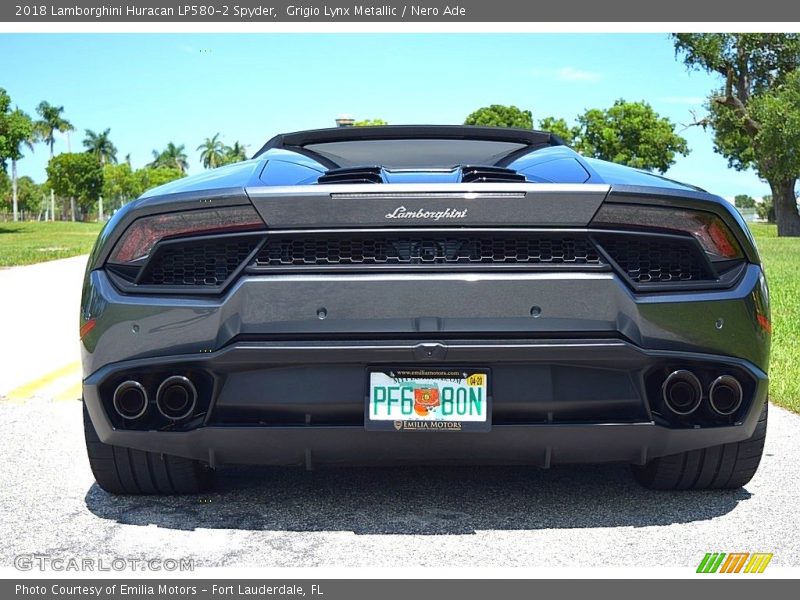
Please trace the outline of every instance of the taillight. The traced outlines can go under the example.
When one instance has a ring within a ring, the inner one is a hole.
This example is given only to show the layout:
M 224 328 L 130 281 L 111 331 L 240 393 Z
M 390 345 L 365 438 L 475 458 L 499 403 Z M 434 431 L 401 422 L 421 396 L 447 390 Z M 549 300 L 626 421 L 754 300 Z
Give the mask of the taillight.
M 81 340 L 90 332 L 94 329 L 97 323 L 96 319 L 90 318 L 83 323 L 80 327 L 79 332 L 79 336 Z
M 115 246 L 108 260 L 116 264 L 127 264 L 148 256 L 154 246 L 160 241 L 165 239 L 209 234 L 257 231 L 265 228 L 265 224 L 252 206 L 235 206 L 219 208 L 195 210 L 154 215 L 139 218 L 130 225 Z
M 687 233 L 693 235 L 707 253 L 722 259 L 736 259 L 742 256 L 741 248 L 730 230 L 718 216 L 711 213 L 684 209 L 625 204 L 604 204 L 593 219 L 592 226 L 607 228 L 633 228 L 651 230 L 662 230 L 668 233 Z

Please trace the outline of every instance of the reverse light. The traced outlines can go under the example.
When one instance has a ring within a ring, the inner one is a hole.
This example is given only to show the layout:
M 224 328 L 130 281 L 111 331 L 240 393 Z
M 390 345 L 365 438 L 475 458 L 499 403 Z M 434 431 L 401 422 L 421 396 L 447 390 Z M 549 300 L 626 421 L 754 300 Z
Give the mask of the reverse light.
M 154 246 L 160 241 L 166 239 L 207 234 L 244 232 L 262 230 L 266 225 L 252 206 L 234 206 L 220 208 L 195 210 L 154 215 L 139 218 L 130 225 L 116 245 L 109 258 L 109 262 L 119 264 L 131 263 L 148 256 Z
M 617 227 L 635 227 L 650 230 L 664 230 L 668 232 L 690 233 L 697 240 L 706 252 L 722 259 L 734 259 L 742 256 L 740 246 L 729 229 L 719 217 L 711 213 L 684 209 L 646 206 L 629 204 L 604 204 L 595 216 L 592 222 L 593 226 L 612 228 Z

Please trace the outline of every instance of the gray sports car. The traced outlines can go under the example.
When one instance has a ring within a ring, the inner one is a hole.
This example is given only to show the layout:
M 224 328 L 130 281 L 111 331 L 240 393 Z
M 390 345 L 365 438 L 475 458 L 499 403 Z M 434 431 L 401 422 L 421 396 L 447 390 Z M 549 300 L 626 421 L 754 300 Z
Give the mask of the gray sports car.
M 595 462 L 628 462 L 641 485 L 661 489 L 731 488 L 746 484 L 756 472 L 763 449 L 767 417 L 767 370 L 771 328 L 766 281 L 753 240 L 737 211 L 717 195 L 643 171 L 580 156 L 550 133 L 513 129 L 449 126 L 390 126 L 306 131 L 275 136 L 250 160 L 157 187 L 119 211 L 103 230 L 91 255 L 84 286 L 81 317 L 86 439 L 91 466 L 98 484 L 109 492 L 127 494 L 194 493 L 209 486 L 214 468 L 227 462 L 275 465 L 509 463 L 540 465 Z

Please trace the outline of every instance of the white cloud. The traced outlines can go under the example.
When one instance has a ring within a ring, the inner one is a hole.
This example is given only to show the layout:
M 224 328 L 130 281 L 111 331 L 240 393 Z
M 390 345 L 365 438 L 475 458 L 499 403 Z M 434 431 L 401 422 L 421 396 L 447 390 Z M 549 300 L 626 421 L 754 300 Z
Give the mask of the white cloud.
M 559 69 L 556 75 L 557 79 L 561 81 L 582 82 L 596 82 L 602 78 L 602 74 L 595 72 L 578 69 L 570 66 Z

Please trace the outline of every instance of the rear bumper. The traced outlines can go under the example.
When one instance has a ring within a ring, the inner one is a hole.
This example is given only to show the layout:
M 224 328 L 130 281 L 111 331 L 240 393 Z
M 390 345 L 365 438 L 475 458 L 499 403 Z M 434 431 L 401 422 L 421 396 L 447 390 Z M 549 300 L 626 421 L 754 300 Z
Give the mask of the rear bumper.
M 621 339 L 545 340 L 522 339 L 514 341 L 483 340 L 350 342 L 240 342 L 209 354 L 137 359 L 106 366 L 84 380 L 85 403 L 101 440 L 109 444 L 202 460 L 212 465 L 231 463 L 291 465 L 391 463 L 550 464 L 615 462 L 642 463 L 659 456 L 741 440 L 750 437 L 767 396 L 767 377 L 760 369 L 740 359 L 698 353 L 645 350 Z M 479 366 L 491 369 L 493 406 L 492 430 L 485 433 L 449 432 L 373 432 L 362 427 L 368 365 Z M 747 403 L 729 423 L 706 427 L 675 426 L 664 422 L 652 410 L 654 400 L 646 382 L 649 374 L 674 365 L 690 365 L 694 368 L 733 371 L 749 382 Z M 109 387 L 127 377 L 141 377 L 153 388 L 161 375 L 178 372 L 208 374 L 207 409 L 188 430 L 133 430 L 113 424 L 107 400 Z
M 85 285 L 83 311 L 97 319 L 97 326 L 83 339 L 84 399 L 101 441 L 118 446 L 182 456 L 214 464 L 248 463 L 283 465 L 357 463 L 522 463 L 544 465 L 583 462 L 642 462 L 660 456 L 747 439 L 752 433 L 766 398 L 769 337 L 757 318 L 768 309 L 763 274 L 758 265 L 750 265 L 731 289 L 661 294 L 634 294 L 614 273 L 475 273 L 365 274 L 244 276 L 221 297 L 170 297 L 127 295 L 117 289 L 103 270 L 91 271 Z M 450 432 L 366 431 L 363 424 L 368 367 L 481 367 L 489 370 L 493 428 L 485 433 Z M 696 369 L 706 387 L 719 373 L 736 374 L 745 388 L 746 402 L 729 418 L 694 422 L 668 419 L 658 409 L 659 382 L 670 369 Z M 165 377 L 178 374 L 195 380 L 200 396 L 196 417 L 176 428 L 158 421 L 130 424 L 115 420 L 109 401 L 117 384 L 129 378 L 140 379 L 152 397 Z
M 370 432 L 356 426 L 316 427 L 207 427 L 191 432 L 122 432 L 101 428 L 103 441 L 128 447 L 197 459 L 215 466 L 226 463 L 289 466 L 400 464 L 523 464 L 547 467 L 558 464 L 615 462 L 641 464 L 653 458 L 745 439 L 751 435 L 753 428 L 747 424 L 710 430 L 672 430 L 649 423 L 636 424 L 574 425 L 500 425 L 485 433 L 412 433 Z

